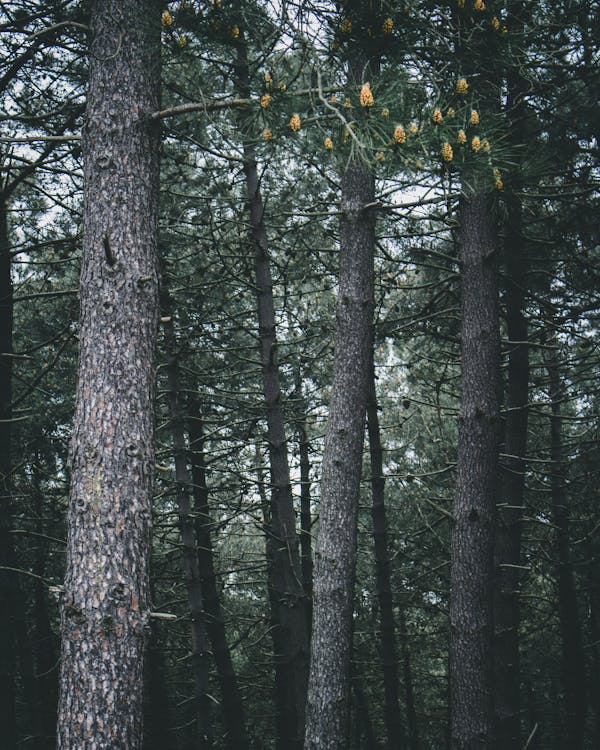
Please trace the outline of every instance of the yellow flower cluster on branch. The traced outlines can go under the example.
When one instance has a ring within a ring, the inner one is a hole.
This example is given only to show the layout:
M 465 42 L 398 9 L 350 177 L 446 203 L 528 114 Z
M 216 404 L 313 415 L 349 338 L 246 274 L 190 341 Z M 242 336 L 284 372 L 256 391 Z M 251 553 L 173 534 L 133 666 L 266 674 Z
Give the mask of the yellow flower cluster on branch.
M 295 132 L 299 131 L 301 128 L 301 120 L 300 116 L 296 113 L 290 118 L 289 122 L 289 126 L 292 131 Z
M 238 25 L 234 25 L 232 28 L 231 32 L 232 36 L 234 39 L 238 39 L 240 35 L 240 30 Z
M 468 91 L 469 85 L 465 78 L 460 78 L 456 83 L 455 89 L 457 94 L 462 96 L 466 95 L 467 91 Z
M 173 19 L 169 11 L 167 10 L 166 10 L 162 12 L 161 19 L 161 23 L 164 28 L 166 28 L 170 27 L 173 23 Z
M 472 139 L 471 144 L 471 148 L 473 152 L 478 153 L 481 148 L 481 141 L 479 137 L 475 135 Z
M 470 119 L 469 121 L 471 125 L 478 125 L 480 122 L 479 114 L 476 110 L 472 110 L 471 112 Z
M 457 137 L 457 141 L 460 145 L 464 145 L 467 141 L 467 137 L 465 131 L 461 128 L 458 132 Z
M 473 8 L 477 11 L 482 12 L 486 9 L 486 6 L 484 0 L 475 0 L 474 4 Z
M 360 93 L 360 103 L 363 108 L 373 107 L 374 102 L 372 91 L 371 93 L 370 83 L 366 82 L 362 87 Z
M 452 162 L 454 156 L 452 146 L 447 142 L 442 145 L 441 155 L 444 162 Z
M 261 108 L 265 109 L 269 107 L 271 103 L 272 99 L 271 95 L 267 93 L 266 93 L 261 96 L 260 100 L 260 104 Z
M 400 124 L 395 129 L 393 134 L 393 138 L 394 142 L 398 144 L 402 144 L 406 142 L 406 133 L 404 129 Z
M 393 20 L 390 18 L 386 18 L 383 23 L 382 27 L 382 31 L 384 35 L 389 35 L 393 32 L 394 26 Z
M 273 139 L 273 135 L 272 131 L 268 128 L 265 128 L 262 133 L 262 136 L 264 140 L 268 142 L 272 140 Z
M 352 31 L 353 25 L 352 27 L 352 22 L 348 19 L 344 19 L 342 22 L 341 27 L 341 31 L 346 34 L 350 34 Z
M 333 150 L 334 146 L 332 139 L 330 137 L 326 137 L 324 141 L 324 148 L 330 151 Z
M 494 16 L 490 21 L 490 23 L 492 27 L 496 32 L 500 29 L 500 22 L 497 16 Z
M 432 116 L 432 120 L 435 125 L 437 125 L 441 124 L 443 120 L 443 116 L 441 110 L 438 108 L 436 108 L 433 113 Z

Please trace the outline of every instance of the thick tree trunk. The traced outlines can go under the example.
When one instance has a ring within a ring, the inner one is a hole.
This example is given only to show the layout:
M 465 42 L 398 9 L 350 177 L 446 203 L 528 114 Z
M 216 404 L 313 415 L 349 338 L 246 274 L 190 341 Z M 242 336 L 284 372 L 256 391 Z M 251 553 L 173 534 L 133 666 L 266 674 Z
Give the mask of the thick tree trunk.
M 499 750 L 510 750 L 520 745 L 519 613 L 521 536 L 525 482 L 528 411 L 529 364 L 528 327 L 524 313 L 525 303 L 525 281 L 527 272 L 526 249 L 522 234 L 522 209 L 520 200 L 511 189 L 507 194 L 508 217 L 506 223 L 505 250 L 507 277 L 506 305 L 509 346 L 508 379 L 506 407 L 504 460 L 495 541 L 494 630 L 494 677 L 495 747 Z
M 586 699 L 585 661 L 580 620 L 578 610 L 576 586 L 570 550 L 569 529 L 570 516 L 567 492 L 567 465 L 563 445 L 561 403 L 567 393 L 562 382 L 557 355 L 553 352 L 548 359 L 547 364 L 550 386 L 551 410 L 551 483 L 553 519 L 556 530 L 556 544 L 559 618 L 562 643 L 562 673 L 567 722 L 567 737 L 569 750 L 581 750 L 584 745 L 584 733 L 587 708 Z
M 456 750 L 483 750 L 491 747 L 493 716 L 492 689 L 492 634 L 493 530 L 495 511 L 498 458 L 499 337 L 497 264 L 488 196 L 480 192 L 462 196 L 460 213 L 462 256 L 462 323 L 461 328 L 462 402 L 460 411 L 455 519 L 452 541 L 450 623 L 451 627 L 450 667 L 451 671 L 451 717 L 452 747 Z
M 319 528 L 317 543 L 314 585 L 314 608 L 305 746 L 307 750 L 343 750 L 349 746 L 349 672 L 351 651 L 353 598 L 356 555 L 356 528 L 361 474 L 365 420 L 371 357 L 373 301 L 373 264 L 375 241 L 375 220 L 373 211 L 364 207 L 374 202 L 374 179 L 372 173 L 360 163 L 352 162 L 343 174 L 342 183 L 339 285 L 333 380 L 323 460 Z
M 12 345 L 13 323 L 13 292 L 6 198 L 0 194 L 0 504 L 0 568 L 14 568 L 14 539 L 11 533 L 13 505 L 12 490 L 11 433 L 12 405 Z M 0 744 L 10 750 L 16 747 L 17 737 L 15 695 L 15 612 L 17 579 L 11 570 L 0 570 L 0 602 L 2 614 L 0 618 L 0 714 L 2 721 L 0 732 Z
M 279 648 L 275 649 L 275 659 L 279 662 L 277 691 L 283 694 L 282 702 L 286 714 L 278 724 L 286 734 L 278 737 L 278 746 L 283 750 L 293 750 L 302 746 L 308 669 L 309 636 L 295 516 L 288 458 L 277 352 L 276 323 L 266 226 L 254 145 L 246 139 L 243 145 L 247 196 L 254 253 L 263 390 L 266 408 L 271 490 L 270 510 L 273 563 L 271 570 L 273 576 L 272 585 L 275 596 Z M 237 88 L 243 96 L 247 96 L 249 89 L 249 72 L 246 47 L 243 38 L 237 46 Z
M 157 125 L 149 122 L 148 116 L 159 109 L 160 55 L 160 7 L 152 0 L 97 0 L 91 3 L 90 75 L 83 143 L 84 163 L 84 239 L 80 287 L 81 303 L 79 373 L 71 454 L 72 476 L 68 523 L 67 563 L 62 606 L 62 655 L 57 746 L 63 750 L 138 749 L 142 741 L 143 667 L 149 615 L 148 575 L 154 459 L 153 432 L 154 356 L 158 315 L 157 231 L 159 134 Z
M 195 531 L 204 605 L 206 628 L 211 644 L 220 686 L 227 745 L 230 750 L 247 750 L 249 743 L 246 731 L 245 711 L 226 635 L 225 620 L 220 601 L 215 570 L 210 530 L 211 520 L 209 501 L 209 493 L 206 476 L 206 465 L 201 411 L 198 401 L 192 397 L 189 402 L 189 434 L 194 500 Z
M 169 415 L 175 458 L 175 476 L 177 509 L 182 543 L 183 564 L 186 584 L 190 621 L 191 647 L 191 663 L 194 676 L 194 710 L 197 734 L 196 746 L 202 750 L 212 747 L 212 734 L 210 700 L 208 693 L 208 651 L 204 626 L 204 613 L 200 567 L 197 553 L 194 520 L 192 514 L 192 479 L 188 467 L 184 421 L 181 400 L 177 344 L 173 322 L 171 302 L 163 276 L 162 309 L 165 315 L 165 344 L 167 359 L 167 374 L 169 398 Z
M 376 585 L 380 616 L 380 632 L 385 704 L 384 712 L 388 744 L 389 749 L 403 748 L 404 744 L 399 703 L 399 688 L 398 663 L 393 612 L 393 604 L 390 580 L 390 570 L 387 541 L 387 528 L 385 502 L 385 481 L 383 473 L 383 458 L 376 391 L 374 366 L 371 362 L 371 369 L 367 407 L 367 419 L 371 472 L 373 535 L 375 554 Z

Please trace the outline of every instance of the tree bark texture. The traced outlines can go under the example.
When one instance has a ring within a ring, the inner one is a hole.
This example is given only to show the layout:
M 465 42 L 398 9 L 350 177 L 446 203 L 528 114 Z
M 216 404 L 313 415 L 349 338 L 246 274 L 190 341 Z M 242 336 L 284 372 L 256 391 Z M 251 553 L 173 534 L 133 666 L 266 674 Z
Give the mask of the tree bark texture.
M 371 368 L 367 409 L 367 422 L 371 471 L 373 539 L 374 540 L 376 585 L 380 616 L 380 633 L 385 705 L 384 712 L 388 744 L 389 749 L 401 749 L 404 745 L 399 700 L 398 662 L 393 611 L 393 603 L 390 579 L 390 569 L 387 540 L 387 527 L 385 501 L 385 481 L 383 473 L 383 457 L 378 412 L 374 366 L 371 362 Z
M 567 725 L 568 746 L 570 750 L 581 750 L 584 745 L 585 720 L 587 711 L 586 696 L 585 661 L 575 579 L 571 555 L 569 532 L 570 512 L 567 485 L 567 467 L 562 432 L 562 403 L 566 394 L 556 354 L 554 350 L 547 360 L 547 369 L 549 377 L 552 415 L 551 420 L 551 483 L 553 518 L 556 531 L 556 545 L 559 619 L 562 644 L 562 673 Z M 554 345 L 558 346 L 557 340 L 553 340 Z
M 249 743 L 246 730 L 245 710 L 226 635 L 225 620 L 219 596 L 210 530 L 211 520 L 209 501 L 209 489 L 207 484 L 202 415 L 198 401 L 193 397 L 189 402 L 189 437 L 191 458 L 196 542 L 204 602 L 205 620 L 207 633 L 210 640 L 218 676 L 221 694 L 227 746 L 231 750 L 247 750 Z
M 149 613 L 148 569 L 151 523 L 151 502 L 154 465 L 153 410 L 155 346 L 158 316 L 157 221 L 159 154 L 159 130 L 147 117 L 159 108 L 160 64 L 160 9 L 154 0 L 97 0 L 91 3 L 89 84 L 83 142 L 84 166 L 84 232 L 80 295 L 80 344 L 77 398 L 71 448 L 72 477 L 68 521 L 67 561 L 61 617 L 62 655 L 58 725 L 58 748 L 138 750 L 142 742 L 143 668 Z
M 272 552 L 272 589 L 275 595 L 277 638 L 280 647 L 275 649 L 274 659 L 279 662 L 277 691 L 283 694 L 281 705 L 285 707 L 285 713 L 278 725 L 286 732 L 277 739 L 281 750 L 291 750 L 302 747 L 308 672 L 309 630 L 307 622 L 305 595 L 302 584 L 302 573 L 287 449 L 277 349 L 275 310 L 267 233 L 264 218 L 264 210 L 254 146 L 251 141 L 245 140 L 243 146 L 246 187 L 254 254 L 263 391 L 265 400 L 270 473 L 270 527 L 268 531 Z M 237 85 L 242 96 L 247 96 L 249 89 L 249 69 L 245 42 L 242 37 L 237 47 Z
M 208 695 L 208 651 L 204 623 L 204 611 L 200 567 L 196 547 L 196 539 L 192 509 L 192 477 L 188 467 L 184 420 L 181 399 L 177 343 L 173 321 L 173 310 L 163 273 L 162 308 L 166 321 L 164 326 L 167 369 L 169 416 L 175 459 L 175 478 L 177 507 L 190 621 L 191 649 L 191 662 L 194 678 L 194 694 L 193 699 L 197 738 L 195 745 L 202 750 L 213 747 L 210 702 Z
M 483 750 L 491 747 L 493 718 L 492 689 L 492 632 L 493 530 L 495 511 L 498 458 L 499 327 L 497 263 L 495 256 L 494 235 L 488 197 L 485 193 L 476 192 L 462 197 L 460 213 L 462 258 L 462 314 L 461 333 L 462 399 L 459 424 L 455 518 L 452 541 L 450 623 L 451 629 L 450 668 L 451 672 L 451 717 L 452 749 L 457 750 Z
M 6 197 L 0 193 L 0 504 L 0 566 L 4 568 L 14 568 L 14 541 L 11 533 L 13 508 L 11 447 L 12 387 L 13 291 Z M 14 572 L 0 569 L 0 602 L 2 614 L 0 618 L 0 714 L 3 718 L 0 733 L 0 744 L 11 750 L 16 747 L 17 740 L 15 678 L 15 609 L 18 583 Z
M 368 167 L 353 161 L 342 176 L 339 283 L 333 381 L 323 459 L 319 530 L 316 550 L 311 658 L 307 710 L 306 750 L 345 750 L 349 744 L 349 679 L 352 632 L 353 597 L 356 555 L 356 529 L 362 462 L 364 432 L 372 346 L 373 288 L 373 264 L 375 241 L 375 218 L 372 210 L 364 207 L 374 201 L 374 178 Z

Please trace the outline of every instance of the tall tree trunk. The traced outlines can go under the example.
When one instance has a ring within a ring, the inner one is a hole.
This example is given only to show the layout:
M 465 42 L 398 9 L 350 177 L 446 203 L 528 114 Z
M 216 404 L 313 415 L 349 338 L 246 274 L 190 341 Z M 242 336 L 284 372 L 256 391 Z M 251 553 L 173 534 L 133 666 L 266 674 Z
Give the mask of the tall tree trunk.
M 310 445 L 307 432 L 307 406 L 302 394 L 302 385 L 300 373 L 298 371 L 295 376 L 295 386 L 298 397 L 298 403 L 299 417 L 296 423 L 296 428 L 298 439 L 300 478 L 300 544 L 302 579 L 303 588 L 306 598 L 306 613 L 309 632 L 312 621 L 313 562 L 312 555 L 312 507 L 310 469 Z
M 271 571 L 273 575 L 272 588 L 275 593 L 276 617 L 280 648 L 276 649 L 275 658 L 281 664 L 277 673 L 283 677 L 276 687 L 284 696 L 285 715 L 279 725 L 286 734 L 278 738 L 278 746 L 283 750 L 293 750 L 302 746 L 308 669 L 309 639 L 295 516 L 288 458 L 277 352 L 276 325 L 267 233 L 264 221 L 264 211 L 254 145 L 250 140 L 245 140 L 243 145 L 246 186 L 254 253 L 263 388 L 266 410 L 271 492 L 270 510 L 273 560 Z M 249 70 L 246 45 L 242 34 L 237 47 L 236 73 L 238 90 L 243 97 L 249 96 Z
M 494 711 L 495 715 L 494 742 L 498 750 L 510 750 L 521 745 L 521 720 L 519 645 L 521 543 L 524 500 L 528 419 L 529 363 L 528 326 L 525 312 L 528 265 L 527 244 L 523 232 L 522 180 L 519 165 L 508 175 L 505 201 L 506 211 L 504 247 L 507 283 L 505 300 L 507 333 L 509 345 L 504 451 L 506 455 L 502 465 L 501 492 L 495 534 L 494 564 L 495 568 L 494 593 Z M 523 132 L 530 118 L 525 97 L 529 85 L 515 61 L 509 61 L 512 66 L 507 76 L 508 96 L 506 106 L 511 135 L 517 148 L 523 141 Z M 512 27 L 523 30 L 528 12 L 520 1 L 510 7 Z
M 184 420 L 182 411 L 177 344 L 174 327 L 172 306 L 163 273 L 163 283 L 161 296 L 162 310 L 165 316 L 165 345 L 167 360 L 167 375 L 169 398 L 169 415 L 175 458 L 175 477 L 177 506 L 190 620 L 191 648 L 191 661 L 194 678 L 194 710 L 197 734 L 197 746 L 202 750 L 212 747 L 212 733 L 210 703 L 208 695 L 208 651 L 204 626 L 204 613 L 200 567 L 197 553 L 194 520 L 192 514 L 192 478 L 188 469 Z
M 81 302 L 79 370 L 71 454 L 72 476 L 68 521 L 68 546 L 61 618 L 62 650 L 57 746 L 63 750 L 77 748 L 138 750 L 142 740 L 144 650 L 149 616 L 148 573 L 154 457 L 153 403 L 155 347 L 158 315 L 157 232 L 159 129 L 147 117 L 159 109 L 160 65 L 160 7 L 152 0 L 96 0 L 91 3 L 89 85 L 83 143 L 84 165 L 84 234 L 80 294 Z
M 34 659 L 36 671 L 36 739 L 34 743 L 35 750 L 53 750 L 56 745 L 56 716 L 58 696 L 58 653 L 56 637 L 52 629 L 46 587 L 41 579 L 45 576 L 46 562 L 48 554 L 47 543 L 43 536 L 45 530 L 43 520 L 43 495 L 40 481 L 39 452 L 36 456 L 36 463 L 33 468 L 33 486 L 35 521 L 36 532 L 39 536 L 36 546 L 34 572 L 39 577 L 35 580 L 34 607 Z
M 554 525 L 556 529 L 556 542 L 559 618 L 562 643 L 562 673 L 567 721 L 567 738 L 570 750 L 579 750 L 583 749 L 586 711 L 585 661 L 580 620 L 578 610 L 576 586 L 570 550 L 569 529 L 570 514 L 566 483 L 567 467 L 562 434 L 562 402 L 567 392 L 562 382 L 557 354 L 554 349 L 546 362 L 549 378 L 552 415 L 551 420 L 551 487 Z M 554 345 L 558 347 L 558 342 L 554 340 Z
M 245 710 L 226 636 L 225 621 L 220 601 L 216 578 L 210 529 L 211 519 L 209 503 L 209 490 L 207 485 L 202 416 L 198 400 L 192 397 L 189 401 L 189 425 L 188 429 L 191 458 L 196 542 L 204 602 L 206 628 L 211 644 L 220 686 L 227 745 L 230 750 L 247 750 L 249 743 L 246 730 Z
M 14 568 L 14 539 L 11 532 L 13 511 L 11 446 L 12 394 L 12 345 L 13 323 L 13 292 L 6 197 L 0 194 L 0 503 L 0 571 L 0 591 L 2 616 L 0 616 L 0 714 L 3 718 L 0 733 L 1 744 L 9 750 L 16 747 L 17 738 L 15 692 L 15 611 L 17 583 L 15 573 L 6 568 Z
M 340 265 L 333 381 L 323 459 L 319 527 L 316 553 L 310 671 L 307 710 L 306 750 L 342 750 L 349 746 L 349 679 L 352 636 L 352 620 L 356 551 L 356 527 L 362 465 L 364 431 L 371 358 L 374 272 L 375 220 L 373 210 L 364 206 L 374 203 L 374 175 L 360 162 L 352 161 L 343 173 L 340 232 Z
M 493 538 L 498 460 L 499 328 L 497 265 L 489 198 L 485 193 L 478 191 L 462 195 L 460 211 L 462 279 L 461 374 L 462 396 L 459 429 L 455 522 L 452 539 L 450 624 L 451 628 L 450 668 L 451 672 L 451 714 L 452 747 L 456 750 L 483 750 L 491 747 L 493 720 L 492 685 L 492 646 Z
M 398 659 L 395 638 L 395 632 L 387 539 L 387 528 L 385 502 L 385 481 L 383 473 L 383 460 L 376 391 L 374 364 L 371 361 L 371 368 L 367 409 L 367 419 L 371 473 L 373 535 L 375 554 L 376 585 L 380 616 L 380 632 L 385 704 L 384 712 L 388 744 L 389 749 L 404 747 L 399 701 Z
M 524 313 L 525 303 L 525 281 L 527 270 L 526 249 L 522 234 L 522 210 L 520 199 L 513 191 L 512 186 L 507 195 L 508 218 L 506 222 L 505 251 L 507 274 L 506 308 L 509 351 L 505 430 L 505 452 L 495 541 L 494 630 L 494 678 L 495 748 L 509 750 L 520 746 L 520 706 L 519 639 L 520 553 L 525 481 L 528 411 L 529 364 L 528 327 Z
M 403 668 L 407 723 L 409 750 L 419 750 L 421 746 L 419 735 L 419 726 L 417 717 L 413 683 L 413 671 L 411 665 L 409 642 L 405 612 L 402 602 L 399 607 L 399 614 L 400 640 Z

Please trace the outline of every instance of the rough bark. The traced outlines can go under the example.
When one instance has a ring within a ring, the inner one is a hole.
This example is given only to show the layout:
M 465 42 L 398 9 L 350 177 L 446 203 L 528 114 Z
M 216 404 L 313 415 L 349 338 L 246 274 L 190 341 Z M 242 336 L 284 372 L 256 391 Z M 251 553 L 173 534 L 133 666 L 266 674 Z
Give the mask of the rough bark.
M 385 481 L 383 473 L 383 459 L 375 381 L 374 366 L 371 362 L 371 369 L 367 407 L 367 419 L 371 472 L 372 508 L 373 538 L 374 542 L 376 585 L 380 616 L 380 633 L 385 705 L 384 713 L 388 745 L 389 748 L 404 748 L 399 698 L 398 660 L 396 644 L 387 538 L 387 527 L 385 501 Z
M 584 745 L 584 733 L 587 708 L 586 699 L 585 660 L 574 573 L 571 555 L 569 534 L 570 512 L 567 491 L 567 467 L 562 434 L 562 402 L 567 394 L 561 378 L 560 366 L 554 350 L 547 360 L 552 414 L 551 419 L 551 484 L 553 519 L 556 531 L 556 545 L 559 619 L 562 644 L 562 673 L 567 725 L 567 739 L 570 750 L 581 750 Z
M 277 639 L 280 646 L 275 649 L 274 659 L 279 663 L 276 691 L 283 693 L 282 705 L 286 711 L 277 724 L 285 733 L 278 737 L 278 746 L 283 750 L 291 750 L 302 747 L 308 668 L 309 638 L 293 498 L 289 467 L 277 352 L 276 324 L 267 232 L 264 220 L 264 206 L 260 190 L 260 183 L 253 141 L 245 140 L 243 144 L 245 181 L 254 254 L 262 376 L 266 412 L 270 475 L 270 528 L 273 562 L 271 569 L 273 590 L 275 594 Z M 236 72 L 236 85 L 242 97 L 247 97 L 249 92 L 249 70 L 246 45 L 242 36 L 237 47 Z
M 192 397 L 189 401 L 189 434 L 194 502 L 195 531 L 204 605 L 206 629 L 211 645 L 221 692 L 224 722 L 227 733 L 226 738 L 227 745 L 230 750 L 247 750 L 249 743 L 246 731 L 245 710 L 226 635 L 225 620 L 219 596 L 210 530 L 211 523 L 202 422 L 202 415 L 198 401 Z
M 452 747 L 456 750 L 483 750 L 491 747 L 493 719 L 492 688 L 492 631 L 493 529 L 495 512 L 498 454 L 499 335 L 497 273 L 493 230 L 488 195 L 478 191 L 462 197 L 460 211 L 462 280 L 461 373 L 462 399 L 459 424 L 455 518 L 452 541 L 450 623 L 451 629 L 450 668 L 451 672 L 451 719 Z
M 13 295 L 6 197 L 0 194 L 0 504 L 0 567 L 5 568 L 14 568 L 14 541 L 11 533 L 13 508 L 11 468 L 12 370 Z M 17 581 L 14 573 L 8 570 L 0 570 L 0 591 L 2 615 L 0 619 L 0 714 L 3 718 L 0 733 L 1 744 L 10 749 L 16 747 L 17 737 L 15 702 L 15 663 L 14 659 L 15 637 L 15 610 Z
M 196 539 L 192 509 L 192 477 L 188 467 L 183 410 L 182 411 L 177 343 L 173 321 L 172 305 L 163 275 L 163 284 L 161 297 L 162 309 L 165 315 L 165 346 L 167 358 L 167 373 L 169 416 L 174 453 L 176 496 L 179 526 L 182 543 L 182 552 L 190 621 L 191 649 L 191 664 L 194 677 L 194 694 L 193 699 L 197 738 L 196 746 L 202 750 L 213 747 L 210 702 L 208 695 L 208 651 L 204 623 L 204 611 L 200 567 L 196 546 Z
M 160 39 L 160 7 L 152 0 L 97 0 L 91 3 L 89 84 L 83 142 L 84 166 L 84 232 L 80 295 L 80 345 L 77 396 L 71 450 L 72 479 L 68 515 L 68 546 L 61 617 L 62 655 L 58 725 L 59 749 L 139 749 L 142 740 L 143 666 L 149 614 L 148 573 L 154 457 L 153 432 L 154 356 L 158 315 L 157 226 L 159 133 L 147 116 L 159 109 Z
M 361 474 L 364 432 L 371 356 L 373 301 L 373 263 L 375 240 L 375 223 L 373 211 L 364 207 L 374 202 L 374 178 L 368 167 L 352 161 L 342 176 L 339 283 L 333 381 L 323 459 L 319 527 L 315 563 L 313 619 L 305 749 L 310 750 L 341 750 L 349 746 L 349 672 L 352 636 L 353 595 L 356 557 L 356 527 Z

